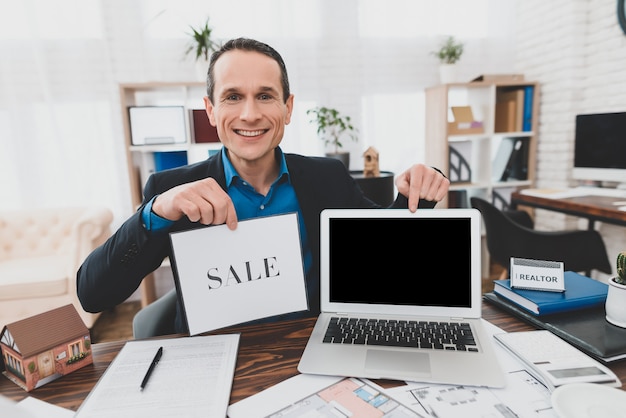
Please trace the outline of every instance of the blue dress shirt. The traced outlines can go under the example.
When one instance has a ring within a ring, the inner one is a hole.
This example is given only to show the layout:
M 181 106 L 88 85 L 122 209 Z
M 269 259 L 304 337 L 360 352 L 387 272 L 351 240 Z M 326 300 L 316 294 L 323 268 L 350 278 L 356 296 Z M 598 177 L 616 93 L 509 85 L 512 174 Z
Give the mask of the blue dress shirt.
M 307 237 L 307 233 L 299 203 L 291 182 L 284 155 L 281 149 L 277 147 L 277 156 L 280 160 L 279 174 L 265 196 L 255 191 L 253 187 L 241 178 L 230 161 L 224 146 L 221 151 L 221 157 L 223 162 L 228 194 L 232 200 L 239 220 L 297 212 L 298 216 L 299 228 L 304 267 L 304 274 L 308 273 L 312 262 L 312 256 Z M 151 209 L 156 196 L 147 203 L 142 212 L 142 218 L 146 230 L 155 232 L 164 231 L 174 223 L 155 214 Z

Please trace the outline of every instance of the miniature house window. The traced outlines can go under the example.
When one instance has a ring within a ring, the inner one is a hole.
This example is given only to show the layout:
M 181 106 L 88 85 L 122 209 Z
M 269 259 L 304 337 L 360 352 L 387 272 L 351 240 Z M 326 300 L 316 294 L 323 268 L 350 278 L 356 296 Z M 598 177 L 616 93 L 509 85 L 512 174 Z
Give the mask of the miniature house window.
M 23 375 L 25 374 L 21 361 L 17 358 L 13 357 L 10 353 L 6 353 L 6 366 L 11 369 L 15 371 L 17 373 Z
M 76 356 L 80 354 L 80 343 L 75 343 L 70 345 L 70 349 L 71 353 L 72 356 Z

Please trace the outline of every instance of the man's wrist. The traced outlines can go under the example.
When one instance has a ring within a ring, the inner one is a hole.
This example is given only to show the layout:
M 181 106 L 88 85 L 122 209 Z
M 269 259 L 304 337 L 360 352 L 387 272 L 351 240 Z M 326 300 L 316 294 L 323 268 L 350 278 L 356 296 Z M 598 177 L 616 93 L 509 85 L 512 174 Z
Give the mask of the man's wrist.
M 144 207 L 141 214 L 143 227 L 148 231 L 157 232 L 165 230 L 169 228 L 174 222 L 170 220 L 164 218 L 156 214 L 152 209 L 154 201 L 158 195 L 152 198 Z

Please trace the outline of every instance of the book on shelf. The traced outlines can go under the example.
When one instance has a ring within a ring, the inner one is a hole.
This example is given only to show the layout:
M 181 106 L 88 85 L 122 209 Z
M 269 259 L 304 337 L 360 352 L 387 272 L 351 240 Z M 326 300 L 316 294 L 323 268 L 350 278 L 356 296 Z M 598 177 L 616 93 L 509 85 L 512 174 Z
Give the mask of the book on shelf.
M 496 96 L 496 132 L 521 132 L 523 125 L 525 92 L 523 88 L 516 87 L 509 89 L 498 89 Z M 506 103 L 506 113 L 503 114 L 498 111 L 498 104 L 502 103 Z M 504 127 L 508 128 L 505 130 L 500 130 L 497 128 L 504 128 Z M 506 119 L 503 121 L 498 119 L 502 117 Z
M 188 164 L 187 151 L 165 151 L 163 152 L 154 152 L 154 167 L 157 172 L 186 165 Z
M 626 329 L 611 324 L 607 321 L 604 305 L 598 305 L 577 311 L 573 314 L 567 311 L 559 313 L 543 315 L 536 315 L 501 297 L 492 292 L 483 295 L 484 300 L 538 328 L 548 330 L 571 344 L 587 354 L 605 363 L 626 359 Z
M 514 100 L 507 100 L 505 101 L 497 101 L 495 109 L 495 125 L 494 129 L 496 133 L 500 133 L 515 132 L 516 104 Z
M 528 177 L 528 142 L 527 138 L 514 138 L 515 142 L 513 151 L 502 176 L 501 181 L 516 180 L 526 180 Z
M 542 315 L 569 311 L 601 305 L 605 303 L 609 285 L 572 271 L 566 271 L 564 274 L 565 292 L 557 292 L 511 288 L 510 279 L 494 280 L 494 293 L 516 304 L 520 307 L 535 315 Z
M 207 115 L 205 109 L 189 109 L 190 125 L 191 137 L 193 143 L 220 143 L 216 127 L 212 126 L 210 123 Z
M 515 142 L 515 138 L 502 138 L 499 143 L 497 151 L 492 161 L 492 180 L 496 182 L 501 181 L 505 181 L 506 179 L 505 173 L 508 166 L 510 166 L 511 157 L 514 151 Z
M 523 104 L 524 107 L 523 112 L 523 117 L 522 130 L 526 132 L 531 131 L 532 125 L 533 102 L 534 88 L 533 86 L 525 86 L 524 89 L 524 97 Z
M 492 180 L 497 182 L 500 181 L 502 182 L 510 180 L 526 180 L 528 175 L 528 142 L 527 138 L 517 138 L 503 137 L 500 142 L 492 160 Z

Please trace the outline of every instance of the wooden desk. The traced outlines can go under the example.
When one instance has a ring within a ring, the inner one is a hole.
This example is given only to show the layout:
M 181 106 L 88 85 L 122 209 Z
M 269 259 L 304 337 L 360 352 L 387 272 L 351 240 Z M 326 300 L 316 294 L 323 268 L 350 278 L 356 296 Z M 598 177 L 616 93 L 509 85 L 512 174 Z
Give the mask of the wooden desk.
M 242 332 L 236 368 L 230 400 L 230 405 L 297 374 L 297 365 L 316 319 L 303 319 L 299 320 L 245 327 L 232 327 L 227 330 Z M 0 377 L 0 394 L 19 401 L 28 395 L 76 411 L 125 342 L 125 341 L 93 344 L 94 364 L 82 368 L 55 381 L 49 383 L 29 393 L 24 391 L 5 377 Z M 483 307 L 483 317 L 507 332 L 533 329 L 533 327 L 484 302 Z M 622 361 L 610 364 L 610 368 L 626 383 L 626 362 Z M 377 381 L 383 385 L 388 387 L 398 383 L 393 381 Z M 626 391 L 626 384 L 622 388 Z
M 593 229 L 595 220 L 622 226 L 626 226 L 626 211 L 618 210 L 619 205 L 613 204 L 616 202 L 624 202 L 626 199 L 622 198 L 603 196 L 581 196 L 557 199 L 534 196 L 529 195 L 518 192 L 513 192 L 510 199 L 512 208 L 516 208 L 519 206 L 525 206 L 555 211 L 588 219 L 588 229 Z

